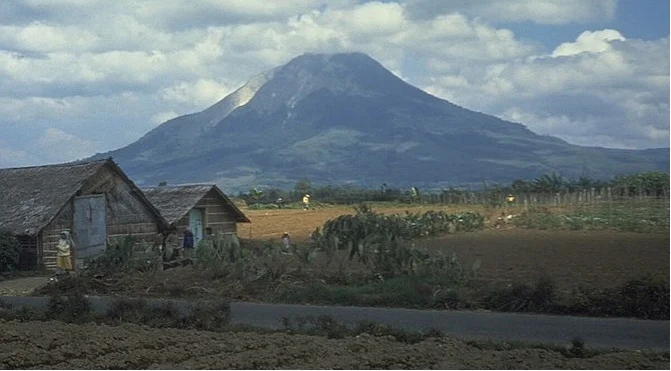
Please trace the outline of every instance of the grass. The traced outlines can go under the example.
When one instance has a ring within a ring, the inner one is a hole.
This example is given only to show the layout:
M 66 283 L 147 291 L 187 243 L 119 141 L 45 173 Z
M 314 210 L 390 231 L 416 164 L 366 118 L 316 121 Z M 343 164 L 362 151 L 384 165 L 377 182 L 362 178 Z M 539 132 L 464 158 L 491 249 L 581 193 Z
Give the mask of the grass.
M 465 309 L 484 309 L 504 312 L 542 313 L 568 315 L 579 315 L 599 317 L 631 317 L 643 319 L 662 320 L 669 320 L 669 289 L 668 282 L 647 276 L 640 279 L 628 281 L 622 286 L 606 290 L 591 290 L 578 289 L 562 297 L 556 290 L 554 283 L 549 277 L 542 275 L 534 284 L 518 283 L 501 287 L 458 287 L 437 289 L 416 278 L 406 277 L 398 277 L 381 282 L 372 282 L 347 285 L 330 285 L 320 282 L 313 282 L 302 285 L 292 285 L 285 288 L 271 299 L 276 302 L 302 304 L 364 306 L 416 308 Z
M 425 308 L 430 305 L 430 296 L 426 295 L 426 287 L 417 278 L 402 276 L 386 280 L 350 285 L 331 285 L 321 282 L 311 282 L 304 285 L 293 285 L 282 290 L 274 297 L 274 301 L 287 303 L 334 304 L 342 305 L 379 306 L 392 306 Z

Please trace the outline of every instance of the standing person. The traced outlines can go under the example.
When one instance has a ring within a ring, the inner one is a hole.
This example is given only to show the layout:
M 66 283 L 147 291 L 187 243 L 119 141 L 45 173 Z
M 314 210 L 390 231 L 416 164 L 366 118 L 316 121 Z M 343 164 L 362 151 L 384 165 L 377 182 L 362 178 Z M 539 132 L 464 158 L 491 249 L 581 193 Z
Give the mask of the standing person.
M 180 254 L 179 240 L 177 236 L 177 231 L 174 229 L 170 229 L 164 238 L 163 245 L 163 259 L 165 262 L 174 260 L 178 258 Z
M 275 202 L 279 210 L 280 209 L 281 209 L 283 205 L 283 199 L 282 197 L 278 197 Z
M 194 236 L 192 232 L 187 228 L 184 232 L 183 235 L 183 246 L 185 258 L 187 254 L 189 258 L 190 257 L 191 257 L 193 249 L 194 249 Z
M 282 238 L 284 250 L 289 251 L 291 244 L 291 240 L 289 235 L 288 232 L 285 232 L 282 236 Z
M 310 196 L 309 194 L 305 194 L 302 200 L 303 204 L 303 210 L 308 210 L 309 208 Z
M 75 247 L 74 243 L 70 235 L 69 231 L 61 231 L 59 241 L 57 247 L 57 266 L 62 272 L 69 273 L 73 269 L 72 260 L 72 251 Z

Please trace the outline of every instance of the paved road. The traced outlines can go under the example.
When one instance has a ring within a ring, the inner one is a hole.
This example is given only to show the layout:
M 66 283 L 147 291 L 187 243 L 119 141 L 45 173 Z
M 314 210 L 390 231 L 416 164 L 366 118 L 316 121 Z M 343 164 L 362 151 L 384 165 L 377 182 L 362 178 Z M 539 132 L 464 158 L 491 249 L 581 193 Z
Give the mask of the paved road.
M 393 327 L 416 330 L 438 329 L 451 336 L 466 339 L 482 339 L 569 344 L 574 337 L 581 337 L 588 347 L 613 347 L 629 349 L 642 349 L 669 350 L 669 321 L 654 321 L 618 318 L 599 318 L 483 312 L 453 311 L 439 311 L 383 308 L 289 305 L 279 304 L 243 303 L 231 303 L 232 323 L 272 328 L 282 328 L 282 318 L 288 318 L 294 320 L 298 317 L 328 315 L 341 322 L 348 324 L 355 324 L 359 321 L 366 320 L 387 324 Z M 15 307 L 26 306 L 43 308 L 49 299 L 41 297 L 0 297 L 0 301 L 10 304 Z M 104 313 L 111 302 L 110 298 L 91 297 L 95 312 Z M 193 302 L 174 300 L 175 306 L 187 313 Z M 168 300 L 154 300 L 155 304 L 164 303 Z

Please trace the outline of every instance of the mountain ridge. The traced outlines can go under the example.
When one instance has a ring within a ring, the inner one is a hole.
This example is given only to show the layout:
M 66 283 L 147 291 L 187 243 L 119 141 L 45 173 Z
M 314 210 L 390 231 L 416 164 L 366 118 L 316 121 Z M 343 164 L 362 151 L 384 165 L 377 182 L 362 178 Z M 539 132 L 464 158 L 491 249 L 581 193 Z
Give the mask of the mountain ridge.
M 574 146 L 558 138 L 535 134 L 525 126 L 461 107 L 432 95 L 403 81 L 367 55 L 360 53 L 338 53 L 334 54 L 303 54 L 285 64 L 255 76 L 244 85 L 218 102 L 202 111 L 168 120 L 128 146 L 98 156 L 115 158 L 138 184 L 152 185 L 162 181 L 173 183 L 201 181 L 215 182 L 229 190 L 243 190 L 253 186 L 292 186 L 299 178 L 307 178 L 316 183 L 351 183 L 363 186 L 375 186 L 382 183 L 404 185 L 440 186 L 479 183 L 483 180 L 505 182 L 520 178 L 531 178 L 547 172 L 558 171 L 570 176 L 584 175 L 599 178 L 637 171 L 668 170 L 668 150 L 629 150 Z

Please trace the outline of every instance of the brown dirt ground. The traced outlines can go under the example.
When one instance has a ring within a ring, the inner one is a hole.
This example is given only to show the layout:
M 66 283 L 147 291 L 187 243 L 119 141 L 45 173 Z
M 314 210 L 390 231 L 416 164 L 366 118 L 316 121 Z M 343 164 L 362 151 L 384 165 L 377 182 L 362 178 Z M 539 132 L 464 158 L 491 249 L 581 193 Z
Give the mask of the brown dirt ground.
M 558 352 L 544 349 L 482 350 L 453 339 L 430 339 L 413 345 L 400 343 L 389 337 L 373 337 L 366 334 L 338 340 L 306 335 L 202 332 L 173 329 L 156 329 L 130 324 L 114 327 L 92 324 L 78 325 L 55 322 L 0 322 L 0 369 L 277 369 L 669 369 L 669 355 L 635 352 L 622 352 L 606 354 L 584 359 L 568 358 Z
M 484 231 L 457 234 L 417 241 L 418 245 L 433 249 L 441 249 L 448 252 L 454 251 L 462 262 L 468 263 L 480 258 L 482 263 L 480 271 L 482 280 L 502 283 L 535 281 L 543 272 L 553 278 L 560 289 L 568 290 L 580 285 L 590 288 L 614 287 L 630 279 L 640 278 L 648 274 L 669 280 L 669 233 L 654 233 L 650 234 L 627 232 L 599 231 L 529 230 L 511 227 L 499 229 L 490 228 L 502 211 L 509 213 L 520 213 L 521 209 L 502 210 L 475 206 L 433 206 L 417 206 L 374 208 L 376 212 L 390 213 L 423 212 L 430 210 L 442 210 L 448 212 L 476 211 L 486 216 L 488 226 Z M 324 222 L 340 215 L 353 213 L 352 207 L 333 207 L 313 210 L 245 210 L 252 224 L 238 224 L 239 237 L 262 241 L 273 239 L 278 242 L 283 232 L 289 232 L 295 242 L 304 242 L 315 228 L 322 226 Z
M 647 274 L 669 281 L 669 234 L 645 234 L 629 232 L 597 231 L 550 231 L 515 229 L 498 230 L 491 229 L 472 233 L 464 233 L 417 241 L 418 245 L 433 249 L 441 249 L 454 252 L 465 263 L 480 259 L 482 263 L 479 273 L 483 281 L 508 283 L 517 282 L 534 282 L 543 273 L 547 273 L 559 288 L 568 290 L 581 285 L 587 288 L 603 288 L 619 286 L 632 279 L 638 279 Z
M 289 209 L 275 210 L 243 210 L 252 223 L 238 223 L 238 235 L 242 238 L 267 240 L 272 239 L 279 240 L 284 232 L 288 232 L 294 241 L 305 241 L 317 227 L 321 227 L 327 220 L 346 214 L 354 214 L 354 207 L 339 206 L 318 209 L 304 210 Z M 409 211 L 413 213 L 421 213 L 431 210 L 452 213 L 468 211 L 476 211 L 488 216 L 498 214 L 502 211 L 487 211 L 484 207 L 464 206 L 449 206 L 433 205 L 423 206 L 391 207 L 377 208 L 373 206 L 374 211 L 387 214 L 402 213 Z

